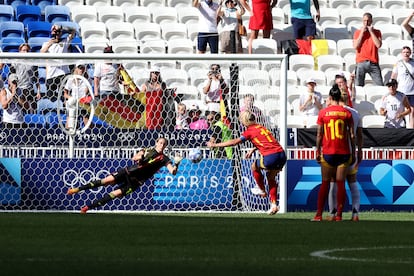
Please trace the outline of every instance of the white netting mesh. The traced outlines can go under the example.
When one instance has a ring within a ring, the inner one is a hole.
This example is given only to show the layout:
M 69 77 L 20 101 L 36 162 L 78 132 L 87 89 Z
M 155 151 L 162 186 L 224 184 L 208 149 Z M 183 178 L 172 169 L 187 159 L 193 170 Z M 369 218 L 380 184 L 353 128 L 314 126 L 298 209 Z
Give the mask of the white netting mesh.
M 278 133 L 278 125 L 286 127 L 278 117 L 285 104 L 280 104 L 284 90 L 271 84 L 276 82 L 265 68 L 270 63 L 275 67 L 283 69 L 282 56 L 250 56 L 240 60 L 240 56 L 214 56 L 214 60 L 201 55 L 160 57 L 140 55 L 133 56 L 114 54 L 72 54 L 57 56 L 46 54 L 12 54 L 2 53 L 4 89 L 9 89 L 8 77 L 18 66 L 27 68 L 30 85 L 21 88 L 21 100 L 29 104 L 19 105 L 23 116 L 22 124 L 3 123 L 0 134 L 1 180 L 1 209 L 44 209 L 75 210 L 110 188 L 89 192 L 70 198 L 66 196 L 67 188 L 81 185 L 92 179 L 101 178 L 117 169 L 132 164 L 130 158 L 138 149 L 153 146 L 158 137 L 166 137 L 169 141 L 168 153 L 171 157 L 178 153 L 186 156 L 191 148 L 202 148 L 203 160 L 195 165 L 188 160 L 183 160 L 178 176 L 170 176 L 164 168 L 134 194 L 109 204 L 103 209 L 114 210 L 262 210 L 268 209 L 268 201 L 252 194 L 250 190 L 255 184 L 250 172 L 251 160 L 244 160 L 244 154 L 251 145 L 247 143 L 235 148 L 230 156 L 223 154 L 219 156 L 207 149 L 205 144 L 213 134 L 212 120 L 223 120 L 223 110 L 230 125 L 230 137 L 237 137 L 242 130 L 237 120 L 240 107 L 253 99 L 261 122 L 285 142 L 286 132 Z M 47 79 L 45 70 L 50 70 L 50 66 L 69 66 L 71 74 Z M 220 75 L 224 79 L 216 85 L 217 91 L 205 93 L 209 73 Z M 189 121 L 177 114 L 182 103 L 191 117 Z M 192 121 L 198 114 L 203 120 L 196 123 Z M 7 109 L 1 110 L 3 119 L 7 117 Z M 210 68 L 214 64 L 220 65 L 220 70 Z M 220 104 L 220 98 L 225 104 L 224 110 Z M 275 100 L 270 104 L 264 103 L 269 99 Z M 27 79 L 22 74 L 19 79 Z M 219 115 L 214 118 L 214 111 Z

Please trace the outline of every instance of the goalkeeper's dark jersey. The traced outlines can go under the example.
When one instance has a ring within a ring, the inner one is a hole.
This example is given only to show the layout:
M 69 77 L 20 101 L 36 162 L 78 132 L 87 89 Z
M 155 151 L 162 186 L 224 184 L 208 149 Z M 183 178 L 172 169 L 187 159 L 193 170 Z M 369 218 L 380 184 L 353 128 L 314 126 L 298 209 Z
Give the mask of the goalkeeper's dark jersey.
M 154 148 L 149 148 L 151 149 L 146 149 L 145 154 L 143 160 L 139 164 L 135 164 L 127 168 L 127 170 L 130 176 L 135 178 L 140 181 L 141 180 L 146 180 L 150 178 L 158 171 L 164 166 L 165 166 L 172 161 L 165 154 L 161 152 L 161 153 L 157 152 Z

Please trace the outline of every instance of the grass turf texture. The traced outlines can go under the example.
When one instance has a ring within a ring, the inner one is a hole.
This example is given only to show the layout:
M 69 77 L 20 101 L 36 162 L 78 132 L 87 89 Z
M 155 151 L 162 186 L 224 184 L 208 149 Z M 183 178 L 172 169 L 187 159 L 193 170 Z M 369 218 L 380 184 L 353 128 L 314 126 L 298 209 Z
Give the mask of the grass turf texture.
M 262 214 L 194 213 L 89 213 L 85 215 L 69 213 L 0 213 L 0 275 L 212 275 L 365 275 L 410 275 L 414 268 L 414 213 L 361 213 L 361 222 L 309 222 L 314 213 L 292 213 L 269 216 Z M 322 250 L 338 250 L 326 254 L 332 259 L 311 255 Z

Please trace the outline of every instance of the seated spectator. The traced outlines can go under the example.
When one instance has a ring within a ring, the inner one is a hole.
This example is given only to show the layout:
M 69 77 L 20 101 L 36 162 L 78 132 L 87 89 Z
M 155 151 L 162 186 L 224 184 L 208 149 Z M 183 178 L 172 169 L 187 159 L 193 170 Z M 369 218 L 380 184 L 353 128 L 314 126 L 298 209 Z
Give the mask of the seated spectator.
M 24 115 L 23 110 L 25 104 L 22 91 L 18 86 L 18 82 L 19 80 L 17 74 L 10 74 L 8 77 L 8 87 L 6 88 L 3 83 L 1 88 L 0 95 L 0 100 L 1 106 L 3 110 L 2 122 L 4 128 L 24 128 L 28 126 L 24 122 Z
M 195 130 L 208 129 L 209 127 L 208 121 L 203 117 L 201 117 L 202 112 L 199 107 L 199 106 L 195 104 L 191 106 L 189 112 L 190 121 L 189 128 Z
M 406 126 L 405 116 L 411 113 L 411 107 L 407 97 L 404 93 L 397 91 L 398 82 L 394 79 L 391 79 L 386 85 L 388 86 L 389 94 L 383 97 L 382 102 L 380 109 L 380 114 L 385 116 L 385 123 L 384 128 L 405 128 Z
M 254 101 L 255 101 L 254 95 L 250 94 L 246 94 L 243 99 L 243 103 L 240 108 L 240 113 L 247 110 L 254 114 L 256 117 L 256 119 L 259 124 L 266 125 L 267 122 L 266 117 L 260 109 L 254 105 Z
M 319 92 L 315 91 L 316 81 L 313 79 L 308 79 L 306 82 L 307 90 L 303 93 L 302 94 L 299 99 L 299 109 L 301 113 L 305 116 L 315 116 L 319 114 L 319 111 L 323 108 L 322 101 L 323 103 L 322 94 Z
M 189 123 L 190 119 L 187 113 L 187 109 L 185 104 L 183 103 L 179 103 L 177 106 L 176 126 L 175 129 L 189 129 Z

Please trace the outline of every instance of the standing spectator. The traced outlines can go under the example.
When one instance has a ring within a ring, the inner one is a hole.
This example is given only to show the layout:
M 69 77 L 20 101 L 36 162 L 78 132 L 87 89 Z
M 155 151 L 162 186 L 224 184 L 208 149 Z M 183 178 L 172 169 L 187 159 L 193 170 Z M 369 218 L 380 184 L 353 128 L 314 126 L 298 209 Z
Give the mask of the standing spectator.
M 89 119 L 88 112 L 77 104 L 80 99 L 93 92 L 89 90 L 87 82 L 87 75 L 85 80 L 78 77 L 69 77 L 65 85 L 64 90 L 64 97 L 66 101 L 67 117 L 66 124 L 66 128 L 73 133 L 77 130 L 76 129 L 78 118 L 76 115 L 78 112 L 83 121 L 84 125 L 86 125 Z M 86 68 L 84 64 L 76 64 L 72 74 L 76 76 L 81 76 L 85 77 L 86 72 Z
M 188 115 L 186 105 L 183 103 L 179 103 L 177 106 L 176 126 L 175 129 L 189 129 L 189 123 L 190 119 Z
M 200 13 L 199 18 L 198 29 L 199 31 L 197 41 L 197 45 L 198 53 L 202 54 L 206 52 L 208 43 L 211 53 L 218 53 L 219 36 L 217 26 L 217 12 L 220 6 L 212 0 L 205 0 L 201 2 L 198 0 L 193 0 L 193 6 L 199 9 Z
M 18 86 L 22 91 L 25 104 L 24 111 L 27 113 L 35 113 L 37 108 L 37 102 L 41 97 L 40 90 L 40 86 L 38 74 L 38 67 L 36 66 L 25 63 L 12 63 L 10 69 L 10 73 L 16 73 L 17 77 L 19 75 Z M 22 43 L 19 47 L 19 53 L 25 53 L 30 52 L 30 47 L 28 43 Z
M 304 93 L 303 92 L 299 99 L 299 110 L 303 115 L 305 121 L 307 116 L 314 116 L 318 115 L 320 110 L 323 108 L 322 101 L 322 94 L 319 92 L 315 91 L 316 81 L 313 79 L 309 79 L 306 81 L 307 89 Z
M 248 53 L 252 55 L 252 43 L 255 38 L 256 40 L 261 29 L 263 33 L 263 38 L 270 38 L 270 34 L 273 28 L 273 21 L 271 12 L 272 8 L 276 6 L 277 0 L 251 0 L 251 7 L 246 0 L 241 0 L 241 5 L 250 13 L 249 28 L 251 31 L 248 43 Z
M 414 28 L 411 24 L 410 26 L 410 22 L 414 16 L 414 10 L 410 15 L 405 18 L 405 19 L 402 23 L 402 27 L 406 30 L 411 37 L 412 39 L 412 46 L 414 50 Z
M 228 92 L 228 86 L 223 77 L 221 73 L 220 65 L 216 64 L 212 64 L 208 73 L 208 79 L 204 83 L 203 88 L 203 92 L 205 95 L 205 100 L 209 111 L 220 112 L 220 100 L 222 96 L 224 99 Z
M 385 123 L 384 128 L 406 128 L 405 116 L 411 113 L 411 108 L 407 96 L 403 93 L 397 90 L 398 83 L 395 79 L 391 79 L 386 85 L 388 86 L 389 94 L 385 96 L 382 101 L 382 104 L 380 108 L 380 114 L 385 116 Z
M 255 98 L 253 94 L 246 94 L 243 99 L 243 104 L 240 108 L 240 112 L 246 111 L 246 110 L 254 114 L 256 117 L 257 122 L 262 125 L 267 126 L 268 121 L 267 123 L 266 117 L 263 113 L 261 109 L 254 105 Z
M 242 15 L 243 15 L 245 11 L 242 5 L 239 5 L 240 9 L 235 9 L 236 0 L 226 0 L 225 3 L 226 9 L 220 5 L 217 16 L 221 18 L 221 28 L 219 36 L 220 40 L 220 52 L 225 53 L 243 53 L 241 37 L 239 33 L 239 23 L 242 19 Z M 234 32 L 234 36 L 235 44 L 233 44 L 231 32 Z M 235 49 L 233 49 L 233 45 L 235 45 Z
M 164 107 L 163 98 L 164 92 L 167 88 L 166 83 L 162 80 L 159 68 L 154 68 L 150 70 L 150 75 L 148 80 L 142 85 L 141 92 L 145 93 L 146 103 L 146 125 L 147 129 L 153 130 L 162 128 L 164 123 L 163 111 Z
M 339 104 L 341 97 L 341 92 L 336 84 L 330 89 L 328 100 L 330 105 L 319 112 L 317 123 L 318 123 L 316 145 L 316 161 L 321 164 L 322 182 L 318 193 L 317 208 L 316 216 L 311 221 L 322 221 L 322 215 L 328 195 L 331 179 L 335 179 L 337 188 L 337 211 L 335 221 L 342 221 L 342 214 L 346 198 L 345 185 L 345 180 L 348 168 L 355 158 L 355 146 L 352 113 Z
M 3 110 L 3 116 L 2 118 L 3 128 L 23 128 L 27 127 L 24 121 L 24 116 L 23 111 L 24 101 L 22 91 L 18 86 L 18 82 L 19 80 L 17 74 L 10 74 L 8 77 L 8 87 L 1 87 L 0 96 L 0 100 L 1 106 Z M 1 86 L 4 86 L 3 81 Z
M 347 95 L 347 99 L 351 99 L 348 102 L 347 106 L 352 107 L 353 107 L 353 103 L 356 99 L 356 93 L 354 85 L 355 75 L 356 74 L 351 73 L 349 83 L 347 81 L 344 73 L 340 73 L 336 75 L 335 76 L 335 82 L 338 86 L 341 92 L 341 94 L 345 94 Z
M 397 90 L 405 94 L 407 97 L 411 107 L 411 112 L 409 117 L 408 128 L 414 128 L 414 61 L 411 57 L 411 50 L 409 46 L 404 46 L 401 53 L 402 59 L 400 60 L 394 65 L 391 76 L 391 79 L 396 79 L 398 83 L 398 87 Z
M 76 31 L 73 29 L 65 39 L 62 39 L 62 26 L 60 25 L 54 24 L 51 29 L 51 39 L 43 44 L 40 53 L 53 53 L 55 54 L 68 53 L 71 42 L 75 35 Z M 59 66 L 53 65 L 48 65 L 46 68 L 46 87 L 47 91 L 46 94 L 47 98 L 54 102 L 58 99 L 58 91 L 61 83 L 63 79 L 66 75 L 70 73 L 69 65 L 63 65 Z
M 315 38 L 316 34 L 316 24 L 312 16 L 311 11 L 311 4 L 310 0 L 290 0 L 291 12 L 291 21 L 293 29 L 294 39 L 304 39 L 309 41 Z M 316 10 L 316 20 L 319 21 L 320 19 L 320 15 L 319 4 L 318 0 L 313 0 L 314 6 Z
M 120 71 L 121 68 L 119 64 L 110 63 L 106 62 L 99 62 L 95 64 L 94 71 L 94 95 L 98 100 L 98 98 L 102 99 L 110 95 L 115 96 L 119 95 Z M 106 53 L 113 53 L 112 46 L 107 46 L 103 52 Z
M 363 24 L 361 28 L 355 31 L 353 39 L 353 45 L 356 50 L 356 85 L 361 86 L 365 86 L 365 77 L 367 72 L 370 75 L 375 84 L 376 85 L 383 86 L 383 82 L 381 70 L 379 64 L 379 54 L 378 50 L 382 45 L 382 35 L 380 30 L 374 28 L 372 24 L 373 23 L 372 14 L 370 13 L 364 13 L 363 18 Z

